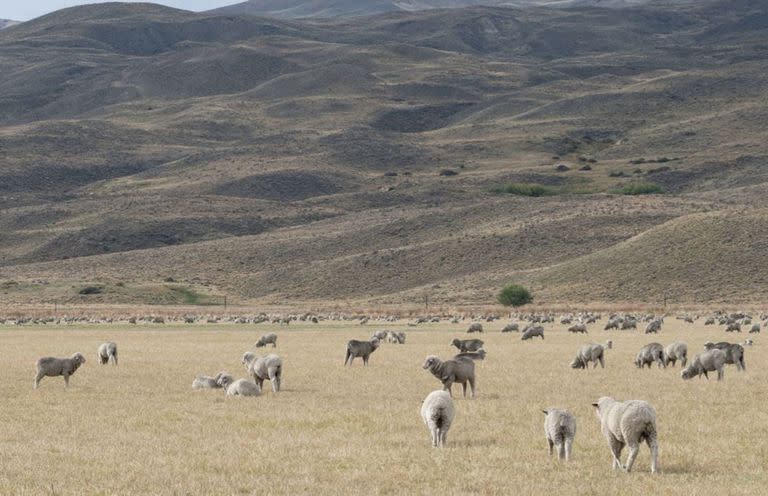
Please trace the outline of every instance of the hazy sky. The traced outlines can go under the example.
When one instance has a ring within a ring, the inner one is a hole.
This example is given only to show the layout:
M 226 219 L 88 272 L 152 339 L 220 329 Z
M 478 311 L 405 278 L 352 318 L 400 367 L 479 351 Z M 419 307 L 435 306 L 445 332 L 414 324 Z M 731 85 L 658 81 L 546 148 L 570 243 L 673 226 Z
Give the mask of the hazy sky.
M 63 8 L 92 3 L 103 3 L 109 0 L 0 0 L 0 19 L 9 19 L 21 21 L 25 21 Z M 238 3 L 244 0 L 155 0 L 150 2 L 188 10 L 197 11 L 207 10 L 226 5 Z M 138 0 L 121 0 L 131 2 Z

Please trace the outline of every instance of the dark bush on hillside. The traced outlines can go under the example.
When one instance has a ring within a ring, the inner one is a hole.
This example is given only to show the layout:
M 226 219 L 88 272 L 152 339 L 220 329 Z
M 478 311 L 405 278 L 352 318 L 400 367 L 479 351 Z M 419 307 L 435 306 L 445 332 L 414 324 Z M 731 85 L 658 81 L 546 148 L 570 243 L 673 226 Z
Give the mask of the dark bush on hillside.
M 635 195 L 656 194 L 660 194 L 664 192 L 662 188 L 657 184 L 645 182 L 636 182 L 634 183 L 626 184 L 612 191 L 612 193 L 624 195 Z
M 502 289 L 497 297 L 500 304 L 507 306 L 511 306 L 518 307 L 529 303 L 533 301 L 533 297 L 527 289 L 520 285 L 513 284 L 509 284 Z

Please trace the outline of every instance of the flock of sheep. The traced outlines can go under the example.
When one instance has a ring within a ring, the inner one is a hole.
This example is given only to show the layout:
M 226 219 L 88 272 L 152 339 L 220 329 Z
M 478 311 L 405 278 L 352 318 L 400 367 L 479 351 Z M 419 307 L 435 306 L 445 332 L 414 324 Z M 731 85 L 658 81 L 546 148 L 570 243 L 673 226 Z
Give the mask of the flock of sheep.
M 475 360 L 485 360 L 484 342 L 480 339 L 457 339 L 451 343 L 460 353 L 445 361 L 434 355 L 427 356 L 422 366 L 442 384 L 442 389 L 430 392 L 422 403 L 421 416 L 430 433 L 433 447 L 446 446 L 448 433 L 456 413 L 451 388 L 454 383 L 461 384 L 465 398 L 468 384 L 471 398 L 476 396 Z M 609 397 L 602 397 L 593 404 L 603 432 L 610 447 L 614 468 L 631 471 L 641 443 L 646 442 L 651 450 L 651 472 L 658 472 L 658 447 L 655 409 L 645 401 L 635 400 L 621 402 Z M 706 342 L 704 350 L 688 362 L 688 345 L 677 341 L 665 347 L 656 341 L 643 346 L 637 354 L 634 363 L 637 368 L 651 367 L 654 363 L 663 369 L 681 362 L 683 380 L 717 371 L 718 380 L 723 380 L 725 364 L 734 364 L 738 370 L 745 370 L 744 347 L 740 343 Z M 236 379 L 224 370 L 213 376 L 198 376 L 193 380 L 192 389 L 223 389 L 229 396 L 260 396 L 264 381 L 270 381 L 273 394 L 281 390 L 283 363 L 277 354 L 259 356 L 250 351 L 243 354 L 241 362 L 251 378 Z M 544 430 L 551 456 L 556 449 L 559 459 L 570 460 L 576 430 L 576 419 L 569 411 L 557 408 L 545 408 Z M 344 365 L 352 365 L 355 358 L 362 358 L 363 365 L 368 365 L 370 357 L 383 342 L 404 344 L 407 336 L 403 331 L 377 331 L 367 340 L 351 340 L 347 343 Z M 80 352 L 68 358 L 43 357 L 37 361 L 34 388 L 38 387 L 43 377 L 62 376 L 67 388 L 70 378 L 86 360 Z M 580 347 L 570 364 L 572 369 L 587 369 L 589 364 L 604 367 L 606 351 L 613 348 L 613 342 L 609 340 L 602 344 L 586 344 Z M 659 333 L 665 318 L 654 316 L 611 315 L 604 329 L 628 330 L 637 328 L 637 322 L 647 321 L 646 334 Z M 588 313 L 564 316 L 559 321 L 572 333 L 588 333 L 587 325 L 600 320 L 601 316 Z M 541 323 L 554 322 L 553 315 L 527 315 L 527 325 L 522 326 L 522 341 L 537 337 L 544 339 L 544 329 Z M 751 317 L 744 314 L 722 315 L 707 318 L 706 326 L 718 322 L 726 327 L 727 332 L 740 332 L 740 326 L 751 321 Z M 118 364 L 118 349 L 113 341 L 98 346 L 97 357 L 100 364 Z M 267 333 L 255 343 L 254 347 L 277 346 L 277 333 Z M 521 332 L 521 324 L 509 323 L 500 332 Z M 483 333 L 483 325 L 476 321 L 468 328 L 467 333 Z M 621 463 L 620 456 L 625 445 L 630 449 L 626 464 Z M 760 332 L 760 323 L 752 326 L 750 332 Z M 682 317 L 687 322 L 695 322 L 694 318 Z M 751 345 L 753 341 L 747 340 L 743 345 Z

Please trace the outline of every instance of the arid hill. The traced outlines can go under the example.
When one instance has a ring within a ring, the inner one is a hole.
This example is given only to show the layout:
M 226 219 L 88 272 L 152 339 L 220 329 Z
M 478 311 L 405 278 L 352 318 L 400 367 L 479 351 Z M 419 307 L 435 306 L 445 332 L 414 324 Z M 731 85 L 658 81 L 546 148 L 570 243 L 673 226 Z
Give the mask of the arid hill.
M 754 302 L 768 295 L 764 282 L 768 256 L 760 233 L 768 213 L 768 22 L 765 2 L 738 0 L 608 8 L 476 7 L 323 20 L 282 20 L 243 15 L 187 12 L 149 4 L 98 4 L 64 10 L 0 31 L 0 301 L 205 302 L 222 295 L 253 303 L 296 303 L 334 300 L 355 303 L 434 301 L 453 305 L 487 303 L 508 280 L 531 285 L 539 302 L 689 302 Z M 78 294 L 86 285 L 101 288 L 87 295 Z

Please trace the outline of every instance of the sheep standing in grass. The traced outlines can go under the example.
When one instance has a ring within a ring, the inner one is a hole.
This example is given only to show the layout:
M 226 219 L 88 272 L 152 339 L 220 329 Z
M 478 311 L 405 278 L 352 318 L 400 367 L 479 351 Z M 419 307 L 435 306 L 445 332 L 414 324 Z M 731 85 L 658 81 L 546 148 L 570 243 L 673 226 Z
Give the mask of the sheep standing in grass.
M 464 340 L 454 339 L 451 344 L 457 348 L 461 352 L 474 352 L 482 348 L 484 343 L 481 339 L 472 339 Z
M 608 442 L 612 453 L 614 469 L 624 469 L 630 473 L 639 450 L 639 443 L 646 441 L 651 451 L 651 472 L 655 474 L 658 470 L 658 450 L 656 420 L 656 412 L 650 404 L 641 400 L 632 400 L 619 402 L 609 397 L 602 397 L 593 405 L 596 409 L 597 416 L 601 423 L 601 429 Z M 621 464 L 620 455 L 625 445 L 629 447 L 629 453 L 625 469 Z
M 453 421 L 455 414 L 455 410 L 453 401 L 449 392 L 444 390 L 437 390 L 430 393 L 423 402 L 421 409 L 421 415 L 424 422 L 430 431 L 432 440 L 432 447 L 444 447 L 447 440 L 447 434 Z
M 118 365 L 118 354 L 117 345 L 113 342 L 107 342 L 100 345 L 97 351 L 97 355 L 99 360 L 99 363 L 103 365 L 106 364 L 111 360 L 114 365 Z
M 652 363 L 656 362 L 659 367 L 666 367 L 663 357 L 664 357 L 664 347 L 659 343 L 654 342 L 646 345 L 639 351 L 634 362 L 637 367 L 642 369 L 646 364 L 650 369 Z
M 461 383 L 464 397 L 466 397 L 467 383 L 469 383 L 471 390 L 471 397 L 475 399 L 475 366 L 473 360 L 462 358 L 464 359 L 441 361 L 438 357 L 431 355 L 426 358 L 422 369 L 429 370 L 443 385 L 445 390 L 451 394 L 451 387 L 453 383 Z
M 515 332 L 519 332 L 519 325 L 516 323 L 509 323 L 503 327 L 501 331 L 502 333 Z
M 704 345 L 706 350 L 715 349 L 721 349 L 725 354 L 726 359 L 725 364 L 735 364 L 738 370 L 745 370 L 744 349 L 741 345 L 736 343 L 720 342 L 716 343 L 708 342 Z
M 221 371 L 215 377 L 203 376 L 197 376 L 194 380 L 192 384 L 192 389 L 204 389 L 208 388 L 212 389 L 221 388 L 220 382 L 225 376 L 229 377 L 229 382 L 232 382 L 234 379 L 227 372 Z
M 350 340 L 347 345 L 347 349 L 345 361 L 345 365 L 351 365 L 355 357 L 362 357 L 364 365 L 367 365 L 370 355 L 379 347 L 380 341 L 379 339 L 374 337 L 369 341 Z
M 553 448 L 557 448 L 558 458 L 561 460 L 569 461 L 571 457 L 572 445 L 576 432 L 576 421 L 574 416 L 566 410 L 552 408 L 548 408 L 542 411 L 545 414 L 544 427 L 545 434 L 548 442 L 550 457 L 553 453 Z
M 482 324 L 475 322 L 470 325 L 467 331 L 467 333 L 473 333 L 478 332 L 482 333 L 483 332 L 483 328 Z
M 571 333 L 587 333 L 587 328 L 585 324 L 581 323 L 578 323 L 571 326 L 566 330 Z
M 379 341 L 384 341 L 387 337 L 389 335 L 390 331 L 384 330 L 378 330 L 380 331 L 376 331 L 372 334 L 371 339 L 375 338 L 381 340 Z
M 542 338 L 543 341 L 544 337 L 544 328 L 541 326 L 530 326 L 526 328 L 521 337 L 521 340 L 527 340 L 537 336 Z
M 264 335 L 255 343 L 255 347 L 263 347 L 268 344 L 272 344 L 272 346 L 276 348 L 277 334 L 273 333 L 269 333 Z
M 593 362 L 593 368 L 596 368 L 599 362 L 601 368 L 604 368 L 604 354 L 606 347 L 599 344 L 588 344 L 581 347 L 578 351 L 570 366 L 575 369 L 586 369 L 589 362 Z
M 664 365 L 669 365 L 670 363 L 675 367 L 677 360 L 681 360 L 681 366 L 685 367 L 687 363 L 687 354 L 688 348 L 686 343 L 680 342 L 674 342 L 665 348 L 663 356 Z
M 726 354 L 721 349 L 714 348 L 698 354 L 697 354 L 692 363 L 681 372 L 681 377 L 686 380 L 698 376 L 704 375 L 708 380 L 708 372 L 713 371 L 717 371 L 718 375 L 718 381 L 722 380 L 724 376 L 724 367 L 726 360 Z
M 218 382 L 219 386 L 225 390 L 225 394 L 229 396 L 259 396 L 261 393 L 261 388 L 256 383 L 243 379 L 234 380 L 232 376 L 226 375 L 221 377 Z
M 752 326 L 749 332 L 750 333 L 760 333 L 761 329 L 761 325 L 757 323 L 753 325 Z
M 260 390 L 262 389 L 264 380 L 269 380 L 275 393 L 280 391 L 282 378 L 282 361 L 280 357 L 274 354 L 270 354 L 263 357 L 259 357 L 249 352 L 243 354 L 242 363 L 248 372 L 253 376 L 254 382 L 258 385 Z
M 69 377 L 74 374 L 79 367 L 87 361 L 81 353 L 75 353 L 69 358 L 64 358 L 44 357 L 39 359 L 36 363 L 36 369 L 37 371 L 34 382 L 34 389 L 38 388 L 40 382 L 43 377 L 50 377 L 63 376 L 65 383 L 65 388 L 68 387 Z

